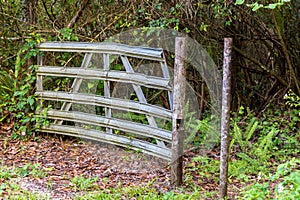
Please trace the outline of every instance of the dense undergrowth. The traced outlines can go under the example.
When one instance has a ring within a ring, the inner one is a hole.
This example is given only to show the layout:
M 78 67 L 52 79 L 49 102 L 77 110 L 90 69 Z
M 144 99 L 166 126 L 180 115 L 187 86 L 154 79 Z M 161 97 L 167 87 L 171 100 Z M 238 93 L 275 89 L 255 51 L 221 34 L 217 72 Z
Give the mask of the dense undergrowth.
M 299 132 L 300 118 L 300 98 L 291 91 L 285 97 L 285 103 L 281 106 L 270 105 L 264 112 L 258 114 L 252 112 L 250 108 L 245 108 L 241 106 L 238 112 L 232 113 L 229 174 L 229 189 L 234 191 L 234 196 L 239 199 L 295 199 L 300 196 L 300 150 L 299 146 L 300 136 Z M 41 39 L 35 35 L 33 40 L 28 38 L 27 44 L 19 51 L 14 70 L 0 72 L 0 124 L 13 124 L 12 139 L 27 139 L 34 136 L 36 124 L 47 123 L 33 113 L 39 108 L 34 95 L 35 83 L 35 65 L 30 65 L 30 60 L 39 53 L 33 48 Z M 203 156 L 196 156 L 186 165 L 184 187 L 161 194 L 151 187 L 151 183 L 146 187 L 112 188 L 104 191 L 93 184 L 97 180 L 86 177 L 70 177 L 70 185 L 74 191 L 84 191 L 73 198 L 77 199 L 114 199 L 119 198 L 132 199 L 198 199 L 213 198 L 217 197 L 217 191 L 200 187 L 203 180 L 208 179 L 218 184 L 219 162 L 217 153 L 215 157 Z M 47 175 L 47 169 L 40 169 L 38 165 L 32 164 L 21 167 L 6 168 L 5 163 L 1 163 L 0 182 L 0 196 L 9 199 L 44 199 L 49 197 L 27 191 L 20 193 L 21 188 L 17 182 L 24 177 L 40 178 Z M 204 127 L 208 128 L 209 124 L 207 118 L 197 122 L 199 131 L 205 132 Z M 195 146 L 202 142 L 200 134 L 196 134 L 192 137 Z M 51 182 L 48 187 L 51 188 Z

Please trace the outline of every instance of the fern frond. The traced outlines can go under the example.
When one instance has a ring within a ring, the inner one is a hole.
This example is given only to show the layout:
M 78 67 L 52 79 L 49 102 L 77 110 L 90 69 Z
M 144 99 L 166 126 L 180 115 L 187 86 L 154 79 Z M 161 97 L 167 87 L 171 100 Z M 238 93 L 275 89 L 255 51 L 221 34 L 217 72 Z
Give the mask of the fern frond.
M 257 122 L 256 118 L 252 118 L 246 129 L 245 133 L 246 137 L 245 140 L 247 143 L 252 136 L 256 129 L 258 125 L 258 120 Z
M 273 127 L 271 130 L 263 139 L 259 144 L 259 149 L 263 149 L 265 151 L 272 147 L 273 146 L 272 139 L 274 135 L 279 131 L 277 129 L 276 131 Z

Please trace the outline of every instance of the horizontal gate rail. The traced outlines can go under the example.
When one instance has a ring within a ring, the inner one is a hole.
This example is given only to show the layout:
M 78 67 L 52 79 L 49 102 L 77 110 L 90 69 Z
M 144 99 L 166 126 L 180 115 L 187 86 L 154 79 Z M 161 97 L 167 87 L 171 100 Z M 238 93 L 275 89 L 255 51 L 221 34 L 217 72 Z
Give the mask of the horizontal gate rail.
M 136 46 L 132 46 L 121 44 L 110 42 L 97 43 L 79 42 L 74 43 L 48 42 L 44 42 L 46 43 L 41 43 L 38 47 L 40 51 L 61 52 L 73 52 L 94 53 L 111 54 L 118 55 L 122 55 L 134 57 L 143 59 L 147 59 L 164 62 L 163 54 L 163 50 L 160 48 L 152 48 Z
M 91 130 L 79 127 L 70 126 L 64 125 L 58 125 L 52 124 L 50 125 L 41 127 L 40 131 L 43 132 L 59 134 L 72 136 L 95 140 L 102 142 L 130 148 L 151 155 L 165 159 L 170 161 L 171 157 L 171 152 L 169 148 L 164 147 L 160 147 L 154 144 L 137 139 L 133 138 L 129 138 L 121 135 L 111 134 L 97 130 Z
M 149 125 L 144 125 L 140 123 L 137 123 L 119 119 L 111 118 L 107 118 L 102 116 L 91 114 L 84 113 L 84 112 L 67 111 L 47 110 L 47 118 L 52 119 L 63 120 L 92 125 L 111 128 L 142 136 L 145 137 L 152 137 L 156 139 L 162 140 L 166 142 L 171 142 L 172 138 L 171 136 L 171 132 L 166 130 L 154 127 L 150 127 Z
M 87 69 L 72 67 L 63 67 L 45 66 L 41 66 L 37 71 L 37 75 L 45 76 L 68 77 L 74 78 L 95 79 L 123 82 L 124 83 L 136 84 L 147 87 L 151 88 L 167 90 L 172 90 L 169 79 L 158 77 L 152 76 L 148 76 L 144 74 L 138 73 L 133 73 L 121 71 L 110 71 L 98 69 Z
M 141 103 L 139 102 L 122 99 L 112 98 L 108 98 L 100 96 L 88 94 L 70 93 L 64 92 L 60 92 L 45 91 L 36 93 L 39 97 L 39 99 L 44 100 L 58 101 L 82 104 L 87 105 L 101 106 L 110 107 L 110 108 L 142 114 L 149 115 L 165 119 L 172 119 L 172 113 L 171 111 L 155 105 Z

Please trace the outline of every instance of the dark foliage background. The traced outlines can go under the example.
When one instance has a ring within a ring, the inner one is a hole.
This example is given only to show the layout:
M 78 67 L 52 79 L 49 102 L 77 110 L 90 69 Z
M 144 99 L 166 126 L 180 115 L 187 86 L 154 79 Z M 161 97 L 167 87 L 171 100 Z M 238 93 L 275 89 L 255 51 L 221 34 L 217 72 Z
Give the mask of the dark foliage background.
M 245 3 L 253 3 L 253 1 L 247 1 L 243 4 L 237 6 L 234 1 L 218 0 L 213 1 L 177 0 L 166 1 L 162 0 L 124 0 L 120 1 L 108 0 L 91 1 L 87 0 L 1 0 L 0 13 L 0 69 L 8 71 L 13 68 L 18 53 L 27 38 L 40 34 L 43 39 L 50 41 L 75 40 L 100 42 L 113 35 L 132 28 L 149 27 L 160 27 L 171 28 L 186 33 L 205 47 L 218 66 L 222 67 L 223 45 L 223 37 L 232 37 L 234 42 L 232 104 L 233 110 L 237 110 L 241 105 L 249 107 L 258 113 L 264 110 L 268 105 L 277 107 L 282 105 L 282 98 L 290 88 L 297 94 L 300 94 L 299 82 L 300 64 L 300 1 L 292 1 L 272 10 L 264 8 L 254 11 Z M 200 98 L 210 99 L 202 91 L 203 87 L 198 87 L 202 84 L 202 78 L 191 69 L 187 77 Z M 267 0 L 259 2 L 268 5 L 274 1 Z M 204 107 L 208 109 L 208 102 Z

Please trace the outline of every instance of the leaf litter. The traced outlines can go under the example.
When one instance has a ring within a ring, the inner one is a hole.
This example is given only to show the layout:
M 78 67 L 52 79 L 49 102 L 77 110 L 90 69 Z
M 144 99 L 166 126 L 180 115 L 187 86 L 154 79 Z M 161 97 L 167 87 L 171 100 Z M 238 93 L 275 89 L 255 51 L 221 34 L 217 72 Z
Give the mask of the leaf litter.
M 165 160 L 112 145 L 100 143 L 88 142 L 83 142 L 77 138 L 48 134 L 40 134 L 36 137 L 24 141 L 9 139 L 8 143 L 6 138 L 10 135 L 1 133 L 0 136 L 0 153 L 1 165 L 9 167 L 22 167 L 26 165 L 34 165 L 45 174 L 39 175 L 29 174 L 23 177 L 18 177 L 18 183 L 23 190 L 27 190 L 38 193 L 45 194 L 52 199 L 72 199 L 77 195 L 85 191 L 74 189 L 74 184 L 71 180 L 75 177 L 96 178 L 96 181 L 91 188 L 85 189 L 90 190 L 100 189 L 109 193 L 111 188 L 146 186 L 153 188 L 159 193 L 165 193 L 173 189 L 170 185 L 169 163 Z M 218 184 L 216 180 L 210 178 L 200 177 L 197 171 L 189 170 L 190 173 L 194 173 L 194 184 L 208 191 L 218 191 Z M 197 154 L 193 152 L 189 152 L 184 158 L 185 171 L 188 170 L 187 163 L 191 163 L 192 158 Z M 186 182 L 183 188 L 190 189 Z

